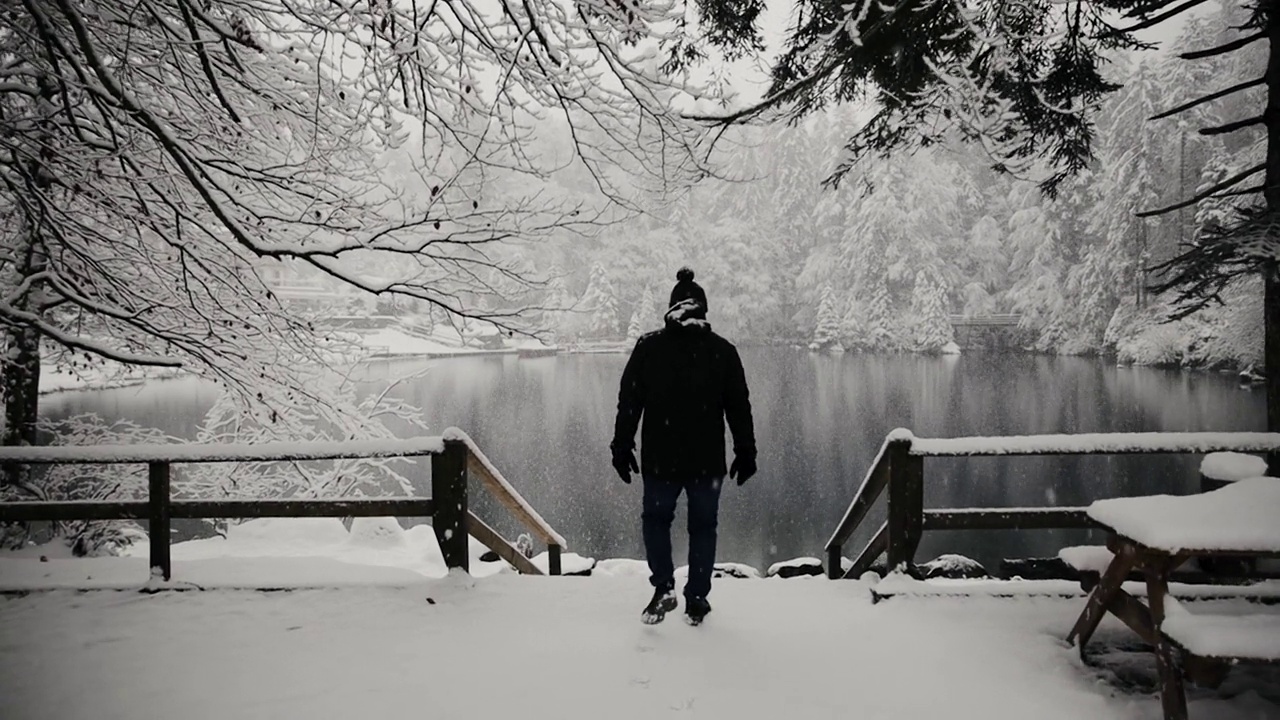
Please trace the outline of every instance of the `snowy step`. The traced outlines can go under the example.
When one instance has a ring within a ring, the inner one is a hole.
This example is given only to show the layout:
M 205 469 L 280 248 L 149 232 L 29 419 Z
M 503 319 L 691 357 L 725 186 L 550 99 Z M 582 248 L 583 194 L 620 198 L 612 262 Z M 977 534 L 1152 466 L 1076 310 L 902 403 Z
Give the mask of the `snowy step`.
M 991 597 L 998 598 L 1045 597 L 1083 598 L 1088 594 L 1078 582 L 1067 580 L 946 579 L 916 580 L 905 575 L 893 574 L 871 587 L 874 601 L 898 597 L 933 598 Z M 1280 580 L 1267 580 L 1245 585 L 1214 585 L 1171 582 L 1168 587 L 1170 596 L 1187 600 L 1204 600 L 1241 599 L 1265 603 L 1280 603 Z M 1125 592 L 1135 597 L 1145 597 L 1147 592 L 1145 582 L 1127 582 L 1122 585 Z
M 1169 601 L 1166 608 L 1166 617 L 1161 627 L 1163 634 L 1171 641 L 1190 653 L 1202 657 L 1247 662 L 1280 663 L 1280 613 L 1255 613 L 1239 615 L 1192 613 L 1175 601 Z
M 1221 583 L 1226 579 L 1246 579 L 1255 580 L 1280 578 L 1280 569 L 1273 564 L 1261 561 L 1249 563 L 1237 568 L 1210 567 L 1209 562 L 1221 562 L 1222 559 L 1197 557 L 1173 572 L 1171 577 L 1189 583 Z M 1072 546 L 1061 549 L 1057 557 L 1069 567 L 1094 582 L 1104 573 L 1115 555 L 1106 546 Z M 1136 571 L 1130 574 L 1130 579 L 1141 580 L 1141 573 Z M 1248 563 L 1243 559 L 1229 559 L 1234 563 Z

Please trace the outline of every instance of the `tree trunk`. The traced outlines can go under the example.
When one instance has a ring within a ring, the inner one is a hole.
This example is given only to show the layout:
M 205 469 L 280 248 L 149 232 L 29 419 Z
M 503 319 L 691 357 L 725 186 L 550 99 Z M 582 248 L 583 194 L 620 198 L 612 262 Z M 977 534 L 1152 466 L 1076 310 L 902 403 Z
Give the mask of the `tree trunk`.
M 1276 12 L 1277 0 L 1264 0 L 1269 46 L 1267 74 L 1268 99 L 1264 117 L 1268 136 L 1265 176 L 1265 200 L 1268 213 L 1280 213 L 1280 18 Z M 1269 263 L 1263 268 L 1264 282 L 1264 364 L 1266 380 L 1267 431 L 1280 433 L 1280 280 L 1275 263 Z M 1269 474 L 1276 475 L 1280 472 L 1280 453 L 1270 453 L 1267 458 Z
M 37 427 L 40 372 L 40 334 L 31 328 L 17 328 L 6 331 L 5 355 L 0 361 L 0 396 L 3 400 L 4 410 L 4 427 L 0 435 L 0 445 L 35 445 L 37 440 Z M 11 466 L 4 469 L 3 480 L 7 484 L 26 485 L 25 467 Z
M 40 351 L 41 335 L 35 328 L 22 326 L 0 326 L 0 402 L 3 406 L 4 425 L 0 432 L 0 445 L 36 445 L 41 360 Z M 0 273 L 0 288 L 19 288 L 26 279 L 43 270 L 45 261 L 41 251 L 27 229 L 23 228 L 15 235 L 18 239 L 27 241 L 25 247 L 16 248 L 16 260 Z M 38 282 L 10 300 L 16 309 L 37 314 L 41 312 L 40 299 L 44 291 Z M 0 483 L 28 487 L 29 468 L 22 466 L 8 466 L 0 474 Z

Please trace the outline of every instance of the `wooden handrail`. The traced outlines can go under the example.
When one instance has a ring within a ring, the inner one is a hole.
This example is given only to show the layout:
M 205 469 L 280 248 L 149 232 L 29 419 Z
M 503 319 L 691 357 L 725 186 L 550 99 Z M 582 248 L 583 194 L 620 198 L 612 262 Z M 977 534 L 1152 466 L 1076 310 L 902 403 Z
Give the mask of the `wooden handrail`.
M 72 446 L 0 446 L 0 464 L 144 464 L 156 462 L 175 463 L 257 462 L 409 457 L 432 455 L 444 452 L 444 441 L 441 436 L 404 439 L 330 442 L 275 442 L 252 444 L 221 444 L 215 443 Z
M 351 517 L 393 516 L 406 517 L 433 517 L 433 528 L 448 568 L 469 569 L 468 535 L 475 538 L 523 573 L 543 574 L 508 541 L 468 509 L 468 477 L 473 477 L 525 526 L 548 545 L 550 575 L 561 574 L 561 553 L 567 544 L 494 467 L 467 434 L 452 427 L 441 436 L 396 440 L 302 443 L 156 445 L 0 447 L 0 464 L 148 464 L 148 496 L 147 500 L 25 501 L 0 503 L 0 521 L 148 520 L 150 537 L 165 540 L 151 543 L 151 567 L 160 571 L 166 581 L 171 577 L 169 529 L 172 518 Z M 432 497 L 313 499 L 171 499 L 170 466 L 175 463 L 256 462 L 409 457 L 432 456 Z
M 935 438 L 912 438 L 911 454 L 927 457 L 1085 455 L 1159 454 L 1199 454 L 1224 451 L 1244 452 L 1280 452 L 1280 433 L 1248 432 L 1194 432 L 1168 433 L 1148 432 L 1144 433 L 1047 434 L 1020 436 Z
M 523 574 L 542 575 L 542 571 L 536 566 L 499 533 L 474 514 L 469 512 L 467 518 L 467 528 L 470 535 L 491 549 L 503 560 L 509 563 Z
M 1055 434 L 991 437 L 920 438 L 901 428 L 887 435 L 871 467 L 826 546 L 828 578 L 858 577 L 883 553 L 888 553 L 888 565 L 911 564 L 923 530 L 1089 529 L 1097 527 L 1083 507 L 992 508 L 923 509 L 923 460 L 928 457 L 941 457 L 1154 454 L 1198 454 L 1227 451 L 1260 453 L 1280 451 L 1280 433 L 1230 432 Z M 864 521 L 874 503 L 888 489 L 889 516 L 846 573 L 842 567 L 842 547 Z
M 890 441 L 886 439 L 880 448 L 870 468 L 836 530 L 826 544 L 826 549 L 842 545 L 849 538 L 865 517 L 874 502 L 880 495 L 888 483 L 887 451 Z
M 467 434 L 456 428 L 451 428 L 444 433 L 447 440 L 461 440 L 469 449 L 468 468 L 471 473 L 484 484 L 491 494 L 529 530 L 545 543 L 563 548 L 567 546 L 565 541 L 508 482 Z

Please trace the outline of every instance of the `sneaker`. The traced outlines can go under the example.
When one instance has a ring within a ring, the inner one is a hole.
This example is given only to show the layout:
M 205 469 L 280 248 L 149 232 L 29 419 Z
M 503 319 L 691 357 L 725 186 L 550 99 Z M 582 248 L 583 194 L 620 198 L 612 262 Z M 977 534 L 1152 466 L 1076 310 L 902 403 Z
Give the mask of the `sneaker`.
M 678 604 L 674 589 L 657 588 L 652 598 L 642 612 L 642 623 L 651 625 L 662 622 L 666 614 L 676 609 Z
M 696 626 L 701 624 L 705 618 L 711 611 L 711 607 L 709 603 L 705 598 L 695 597 L 691 597 L 686 599 L 686 612 L 685 619 L 686 623 L 692 626 Z

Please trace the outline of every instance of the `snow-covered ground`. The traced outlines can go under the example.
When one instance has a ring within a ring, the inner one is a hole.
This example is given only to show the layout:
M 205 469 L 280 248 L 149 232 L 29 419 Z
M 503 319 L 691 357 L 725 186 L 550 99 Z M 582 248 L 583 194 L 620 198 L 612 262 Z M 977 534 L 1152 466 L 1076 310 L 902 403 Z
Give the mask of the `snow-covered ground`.
M 506 576 L 477 580 L 457 576 L 401 588 L 372 587 L 268 593 L 238 591 L 144 594 L 54 592 L 0 601 L 0 714 L 7 720 L 339 718 L 540 718 L 574 720 L 691 717 L 748 720 L 857 718 L 871 720 L 1078 720 L 1156 720 L 1159 701 L 1151 694 L 1117 691 L 1105 672 L 1086 667 L 1062 641 L 1079 603 L 1048 599 L 895 601 L 872 606 L 862 582 L 814 580 L 721 580 L 713 596 L 714 612 L 703 627 L 691 628 L 673 618 L 658 626 L 640 625 L 637 612 L 649 592 L 643 577 L 541 578 Z M 1280 707 L 1248 689 L 1230 700 L 1193 690 L 1190 716 L 1205 720 L 1276 720 Z
M 589 578 L 522 577 L 474 562 L 478 578 L 443 573 L 428 527 L 405 530 L 385 518 L 360 521 L 349 533 L 337 520 L 258 520 L 233 529 L 228 538 L 175 544 L 175 586 L 224 588 L 193 592 L 80 592 L 61 590 L 0 598 L 0 716 L 6 720 L 211 719 L 397 717 L 461 718 L 636 719 L 674 716 L 750 720 L 856 718 L 872 720 L 1069 720 L 1155 720 L 1161 716 L 1156 695 L 1117 682 L 1116 671 L 1086 666 L 1062 639 L 1081 608 L 1082 598 L 898 598 L 872 606 L 867 583 L 821 579 L 717 579 L 708 623 L 692 629 L 673 617 L 660 626 L 643 626 L 637 616 L 649 593 L 644 565 L 634 560 L 602 560 Z M 29 587 L 111 586 L 137 588 L 148 582 L 144 558 L 69 559 L 62 547 L 34 547 L 0 556 L 0 586 L 22 586 L 22 573 L 45 571 L 49 577 L 27 578 Z M 1191 717 L 1200 720 L 1280 720 L 1275 684 L 1237 671 L 1222 692 L 1191 690 Z M 232 589 L 257 586 L 302 588 L 271 593 Z M 1100 638 L 1128 632 L 1108 620 Z M 591 564 L 575 556 L 565 564 Z

